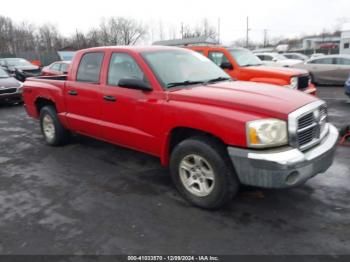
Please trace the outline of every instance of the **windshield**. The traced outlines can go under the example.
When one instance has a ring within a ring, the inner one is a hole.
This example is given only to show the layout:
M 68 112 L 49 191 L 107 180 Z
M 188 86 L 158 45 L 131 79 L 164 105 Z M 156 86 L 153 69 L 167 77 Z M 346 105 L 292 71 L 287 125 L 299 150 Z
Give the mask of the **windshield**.
M 210 81 L 221 81 L 231 79 L 223 70 L 201 54 L 192 51 L 184 50 L 164 50 L 166 51 L 146 52 L 142 54 L 142 55 L 157 77 L 158 79 L 165 88 L 169 88 L 173 86 L 185 85 L 202 83 Z
M 28 66 L 33 65 L 30 62 L 24 59 L 18 58 L 8 58 L 10 59 L 6 59 L 6 61 L 9 67 L 10 66 Z
M 250 66 L 261 65 L 262 63 L 262 61 L 254 54 L 250 51 L 245 49 L 231 49 L 233 50 L 229 50 L 231 54 L 234 58 L 238 64 L 238 65 L 242 67 L 246 66 Z
M 0 69 L 0 78 L 9 78 L 10 77 L 8 73 L 4 70 L 1 68 Z

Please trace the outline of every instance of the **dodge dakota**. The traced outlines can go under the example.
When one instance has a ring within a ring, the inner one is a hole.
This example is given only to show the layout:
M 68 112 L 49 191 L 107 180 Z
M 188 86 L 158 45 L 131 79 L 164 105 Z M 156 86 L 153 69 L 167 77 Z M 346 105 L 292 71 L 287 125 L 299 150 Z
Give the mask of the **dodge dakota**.
M 29 115 L 39 120 L 43 136 L 47 144 L 54 146 L 62 145 L 68 142 L 70 132 L 81 134 L 147 153 L 159 157 L 162 164 L 169 167 L 173 182 L 180 193 L 189 201 L 199 207 L 211 209 L 217 208 L 228 202 L 237 193 L 240 184 L 271 188 L 288 188 L 302 184 L 315 175 L 326 171 L 332 163 L 338 135 L 336 128 L 327 121 L 327 107 L 325 102 L 314 97 L 288 88 L 277 88 L 272 85 L 250 82 L 233 81 L 222 69 L 202 55 L 190 50 L 173 47 L 154 47 L 103 47 L 78 51 L 66 76 L 40 77 L 26 79 L 23 90 L 26 109 Z

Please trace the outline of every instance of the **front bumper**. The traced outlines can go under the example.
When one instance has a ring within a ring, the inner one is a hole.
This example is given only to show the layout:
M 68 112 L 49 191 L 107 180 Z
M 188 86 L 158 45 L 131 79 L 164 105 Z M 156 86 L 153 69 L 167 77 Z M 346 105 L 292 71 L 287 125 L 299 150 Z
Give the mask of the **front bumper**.
M 326 171 L 332 165 L 335 150 L 338 139 L 338 130 L 332 125 L 330 125 L 329 134 L 316 146 L 306 151 L 302 152 L 296 148 L 286 147 L 277 149 L 263 150 L 252 150 L 240 149 L 232 147 L 228 147 L 229 155 L 233 163 L 238 176 L 241 183 L 247 185 L 269 188 L 287 188 L 297 186 L 304 183 L 309 179 L 318 174 Z
M 4 102 L 11 101 L 22 101 L 22 93 L 20 88 L 7 88 L 10 89 L 16 89 L 16 91 L 14 92 L 5 92 L 5 89 L 1 89 L 0 92 L 0 101 L 6 101 Z

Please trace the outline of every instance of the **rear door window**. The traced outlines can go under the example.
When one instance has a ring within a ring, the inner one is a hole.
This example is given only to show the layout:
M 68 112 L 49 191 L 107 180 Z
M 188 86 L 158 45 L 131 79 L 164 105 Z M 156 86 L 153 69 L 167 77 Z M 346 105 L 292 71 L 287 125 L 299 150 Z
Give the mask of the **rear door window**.
M 335 58 L 335 64 L 340 65 L 350 65 L 350 59 L 342 58 Z
M 333 58 L 319 58 L 321 59 L 316 59 L 309 62 L 311 64 L 318 64 L 329 65 L 333 64 Z
M 97 53 L 86 53 L 82 58 L 80 62 L 79 69 L 78 67 L 77 80 L 78 82 L 99 83 L 100 77 L 101 68 L 103 60 L 104 54 L 99 52 L 95 52 Z

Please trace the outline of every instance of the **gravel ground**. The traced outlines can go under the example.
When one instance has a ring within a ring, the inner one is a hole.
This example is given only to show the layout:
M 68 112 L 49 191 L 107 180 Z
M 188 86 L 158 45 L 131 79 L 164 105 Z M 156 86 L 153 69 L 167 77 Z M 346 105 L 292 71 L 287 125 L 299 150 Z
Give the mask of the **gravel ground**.
M 67 146 L 59 148 L 48 147 L 43 142 L 37 122 L 27 116 L 22 106 L 0 106 L 0 254 L 186 254 L 338 254 L 350 254 L 350 147 L 338 147 L 334 164 L 325 174 L 317 176 L 301 187 L 287 190 L 271 190 L 243 187 L 238 195 L 226 209 L 214 212 L 202 210 L 191 206 L 180 197 L 172 185 L 167 169 L 163 168 L 155 158 L 136 152 L 80 136 Z M 321 87 L 318 95 L 329 103 L 330 120 L 338 127 L 350 122 L 349 108 L 341 87 Z

